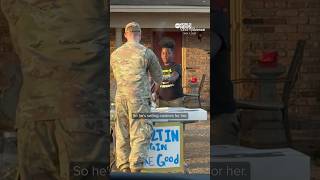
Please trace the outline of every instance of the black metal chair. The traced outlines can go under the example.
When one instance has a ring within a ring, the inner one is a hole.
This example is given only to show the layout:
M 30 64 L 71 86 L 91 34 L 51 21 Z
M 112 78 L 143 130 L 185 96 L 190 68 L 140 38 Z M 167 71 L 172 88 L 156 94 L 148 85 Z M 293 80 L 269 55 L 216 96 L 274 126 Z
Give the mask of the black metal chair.
M 254 110 L 273 111 L 281 111 L 282 115 L 282 121 L 284 128 L 288 145 L 290 147 L 292 143 L 289 120 L 288 119 L 288 107 L 290 95 L 293 89 L 298 78 L 299 71 L 302 64 L 303 57 L 305 44 L 305 40 L 298 40 L 297 44 L 293 58 L 287 74 L 285 79 L 278 79 L 274 80 L 268 79 L 242 79 L 234 81 L 234 83 L 253 82 L 269 81 L 273 81 L 277 83 L 280 82 L 284 83 L 282 95 L 281 102 L 276 103 L 262 102 L 243 100 L 237 100 L 236 105 L 238 109 Z
M 205 80 L 206 75 L 204 74 L 203 74 L 199 85 L 197 93 L 190 93 L 184 94 L 184 101 L 185 103 L 185 98 L 191 97 L 192 98 L 196 98 L 198 102 L 200 109 L 201 107 L 201 91 L 203 87 Z M 187 86 L 187 88 L 192 88 L 189 86 Z

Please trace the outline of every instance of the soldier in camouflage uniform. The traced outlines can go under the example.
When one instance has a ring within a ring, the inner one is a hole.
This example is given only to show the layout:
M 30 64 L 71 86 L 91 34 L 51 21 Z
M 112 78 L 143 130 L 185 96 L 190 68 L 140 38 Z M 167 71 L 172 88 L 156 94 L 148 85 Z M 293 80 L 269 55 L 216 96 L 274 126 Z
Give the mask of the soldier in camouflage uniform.
M 140 172 L 145 158 L 147 154 L 147 148 L 150 142 L 151 134 L 153 129 L 152 122 L 148 119 L 135 119 L 132 117 L 133 113 L 150 113 L 150 100 L 151 96 L 150 87 L 148 76 L 148 71 L 152 78 L 157 84 L 158 87 L 162 80 L 162 70 L 156 55 L 149 49 L 140 44 L 141 36 L 141 29 L 138 23 L 132 22 L 125 27 L 125 35 L 127 42 L 117 49 L 111 54 L 111 64 L 116 82 L 117 88 L 115 100 L 116 105 L 116 123 L 115 127 L 116 141 L 116 164 L 119 169 L 124 172 Z
M 107 81 L 107 63 L 106 59 L 108 54 L 107 40 L 107 14 L 105 1 L 97 0 L 80 1 L 76 0 L 49 0 L 1 0 L 1 8 L 9 23 L 10 32 L 14 47 L 21 61 L 23 80 L 17 111 L 16 125 L 18 141 L 18 169 L 21 180 L 66 180 L 73 176 L 71 163 L 87 163 L 89 168 L 93 162 L 107 164 L 107 133 L 108 129 L 106 109 L 107 99 L 105 88 Z

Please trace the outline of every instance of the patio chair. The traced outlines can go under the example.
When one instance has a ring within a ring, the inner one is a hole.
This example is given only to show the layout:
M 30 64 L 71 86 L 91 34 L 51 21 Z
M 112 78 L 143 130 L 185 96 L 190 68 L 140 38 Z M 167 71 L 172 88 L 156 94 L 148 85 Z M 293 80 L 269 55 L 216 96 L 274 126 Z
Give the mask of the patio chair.
M 298 74 L 302 63 L 304 51 L 305 44 L 305 40 L 299 40 L 296 47 L 292 61 L 285 79 L 278 79 L 274 80 L 268 79 L 242 79 L 234 81 L 234 83 L 253 82 L 269 81 L 273 81 L 277 83 L 280 82 L 284 83 L 284 85 L 281 100 L 279 103 L 272 103 L 243 100 L 237 100 L 236 105 L 238 109 L 252 110 L 275 111 L 281 111 L 282 115 L 282 121 L 284 128 L 288 145 L 290 147 L 292 143 L 290 128 L 288 117 L 288 105 L 290 94 L 292 91 L 298 78 Z
M 197 93 L 190 93 L 184 94 L 184 101 L 185 103 L 185 98 L 191 97 L 192 98 L 196 98 L 198 102 L 200 109 L 201 107 L 201 98 L 200 100 L 201 95 L 201 91 L 203 87 L 205 80 L 206 75 L 204 74 L 203 74 L 198 88 Z M 189 86 L 187 86 L 187 88 L 192 88 Z

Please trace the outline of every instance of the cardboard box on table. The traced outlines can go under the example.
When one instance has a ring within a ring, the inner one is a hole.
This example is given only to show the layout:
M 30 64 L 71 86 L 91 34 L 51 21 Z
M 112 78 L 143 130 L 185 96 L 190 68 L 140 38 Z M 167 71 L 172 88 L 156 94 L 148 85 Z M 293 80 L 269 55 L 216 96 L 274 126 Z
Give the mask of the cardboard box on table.
M 154 123 L 154 129 L 149 147 L 149 153 L 144 165 L 144 169 L 143 172 L 158 172 L 162 173 L 175 172 L 184 172 L 184 141 L 183 122 L 195 122 L 207 120 L 207 112 L 202 109 L 191 109 L 180 107 L 168 108 L 170 107 L 160 108 L 152 109 L 152 112 L 156 115 L 151 119 Z M 167 116 L 163 118 L 161 115 Z

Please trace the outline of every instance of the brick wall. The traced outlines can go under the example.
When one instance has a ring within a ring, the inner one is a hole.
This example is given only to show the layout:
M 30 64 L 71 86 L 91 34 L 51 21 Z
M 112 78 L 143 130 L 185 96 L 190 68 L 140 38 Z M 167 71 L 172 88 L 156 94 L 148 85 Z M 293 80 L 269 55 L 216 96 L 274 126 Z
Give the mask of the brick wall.
M 307 40 L 306 48 L 302 66 L 297 83 L 293 91 L 290 103 L 290 116 L 292 122 L 308 123 L 308 121 L 320 121 L 320 0 L 314 0 L 243 0 L 243 4 L 242 15 L 243 19 L 242 24 L 242 35 L 243 43 L 241 69 L 241 74 L 242 78 L 246 78 L 250 76 L 249 70 L 249 66 L 257 62 L 260 57 L 262 52 L 266 50 L 277 50 L 279 53 L 279 62 L 288 66 L 291 62 L 297 40 L 302 39 Z M 255 95 L 253 86 L 245 86 L 245 91 L 242 91 L 242 96 L 251 96 Z M 309 136 L 317 137 L 315 133 L 313 135 L 309 134 L 304 136 Z M 305 131 L 307 126 L 303 126 Z
M 192 79 L 190 77 L 196 76 L 200 81 L 202 74 L 206 74 L 206 79 L 201 93 L 203 106 L 209 110 L 210 98 L 210 64 L 208 51 L 210 48 L 210 36 L 209 29 L 203 33 L 203 37 L 200 42 L 197 35 L 184 35 L 182 39 L 182 46 L 186 48 L 186 68 L 187 66 L 186 75 L 186 80 Z M 141 43 L 148 47 L 152 49 L 152 43 L 153 45 L 152 37 L 153 29 L 142 29 L 142 38 Z M 113 28 L 110 32 L 110 52 L 113 52 L 115 49 L 115 31 Z M 112 100 L 115 93 L 115 82 L 112 74 L 110 80 L 111 87 L 110 94 Z M 192 105 L 193 105 L 193 101 L 187 101 Z M 187 92 L 190 90 L 186 89 L 185 91 Z M 170 31 L 169 29 L 166 30 Z
M 199 40 L 197 35 L 187 35 L 183 37 L 183 44 L 186 49 L 186 74 L 187 78 L 185 79 L 190 80 L 192 76 L 198 77 L 198 81 L 200 81 L 202 74 L 206 74 L 205 81 L 203 88 L 201 92 L 202 102 L 204 106 L 208 109 L 209 109 L 210 99 L 210 57 L 208 53 L 209 53 L 210 45 L 210 31 L 207 29 L 203 34 L 203 39 Z

